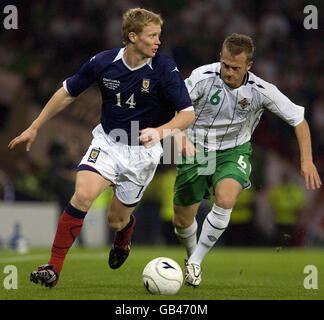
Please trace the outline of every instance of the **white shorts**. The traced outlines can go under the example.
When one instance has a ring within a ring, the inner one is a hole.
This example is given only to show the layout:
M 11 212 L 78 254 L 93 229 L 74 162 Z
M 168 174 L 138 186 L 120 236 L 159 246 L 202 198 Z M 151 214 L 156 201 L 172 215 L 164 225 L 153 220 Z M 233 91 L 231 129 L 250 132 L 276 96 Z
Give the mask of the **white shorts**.
M 124 204 L 128 206 L 133 206 L 140 201 L 144 192 L 153 178 L 161 157 L 163 153 L 163 149 L 160 142 L 151 148 L 147 148 L 142 145 L 134 146 L 124 144 L 117 142 L 104 132 L 100 123 L 92 132 L 93 139 L 89 148 L 79 165 L 78 170 L 88 170 L 97 172 L 105 178 L 111 181 L 114 185 L 116 197 Z

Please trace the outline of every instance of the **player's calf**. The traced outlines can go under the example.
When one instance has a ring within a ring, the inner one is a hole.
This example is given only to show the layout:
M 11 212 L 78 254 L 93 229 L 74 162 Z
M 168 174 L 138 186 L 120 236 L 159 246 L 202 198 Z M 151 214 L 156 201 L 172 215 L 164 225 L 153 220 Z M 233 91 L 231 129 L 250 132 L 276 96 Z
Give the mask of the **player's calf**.
M 130 250 L 131 238 L 135 226 L 136 220 L 134 214 L 130 216 L 130 221 L 126 227 L 122 230 L 118 232 L 115 232 L 114 243 L 113 243 L 111 251 L 110 251 L 108 264 L 112 269 L 116 269 L 120 267 L 125 261 L 128 258 Z

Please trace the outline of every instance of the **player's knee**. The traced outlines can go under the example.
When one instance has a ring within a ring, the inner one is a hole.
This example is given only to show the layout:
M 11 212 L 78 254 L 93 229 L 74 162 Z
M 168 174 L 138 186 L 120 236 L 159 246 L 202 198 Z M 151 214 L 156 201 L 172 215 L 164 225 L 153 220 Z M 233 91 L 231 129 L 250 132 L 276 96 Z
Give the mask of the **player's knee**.
M 234 207 L 235 201 L 236 199 L 232 196 L 230 194 L 227 194 L 223 195 L 216 195 L 215 198 L 215 204 L 220 207 L 224 209 L 230 209 Z
M 77 190 L 74 194 L 72 198 L 72 201 L 77 207 L 85 209 L 84 210 L 84 211 L 88 211 L 88 210 L 91 206 L 94 199 L 93 198 L 90 193 L 89 193 L 85 190 L 84 190 L 80 189 L 82 190 Z

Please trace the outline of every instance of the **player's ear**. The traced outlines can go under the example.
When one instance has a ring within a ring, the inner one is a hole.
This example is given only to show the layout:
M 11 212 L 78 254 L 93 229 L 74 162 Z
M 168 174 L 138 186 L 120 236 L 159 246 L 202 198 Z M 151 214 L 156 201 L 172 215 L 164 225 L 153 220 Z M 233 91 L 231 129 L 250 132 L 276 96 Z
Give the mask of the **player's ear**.
M 251 68 L 253 64 L 253 61 L 252 60 L 248 62 L 247 65 L 247 70 L 248 72 Z
M 128 35 L 128 37 L 131 43 L 135 43 L 136 39 L 137 36 L 135 32 L 130 32 Z

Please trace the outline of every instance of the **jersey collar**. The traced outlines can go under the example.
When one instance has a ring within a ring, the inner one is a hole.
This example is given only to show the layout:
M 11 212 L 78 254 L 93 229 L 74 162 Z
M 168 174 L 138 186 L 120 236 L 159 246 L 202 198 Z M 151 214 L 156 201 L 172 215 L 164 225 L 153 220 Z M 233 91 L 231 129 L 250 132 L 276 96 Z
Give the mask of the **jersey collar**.
M 247 71 L 245 75 L 244 79 L 240 87 L 234 89 L 228 86 L 222 78 L 221 74 L 221 70 L 218 75 L 219 75 L 220 78 L 226 87 L 227 87 L 231 90 L 234 90 L 246 85 L 248 83 L 249 77 L 249 72 Z
M 113 61 L 114 62 L 115 62 L 121 59 L 123 63 L 130 71 L 134 71 L 139 69 L 147 65 L 153 70 L 152 63 L 152 58 L 148 58 L 148 60 L 143 64 L 137 67 L 133 68 L 132 68 L 128 65 L 124 59 L 123 54 L 124 56 L 125 47 L 122 47 Z

